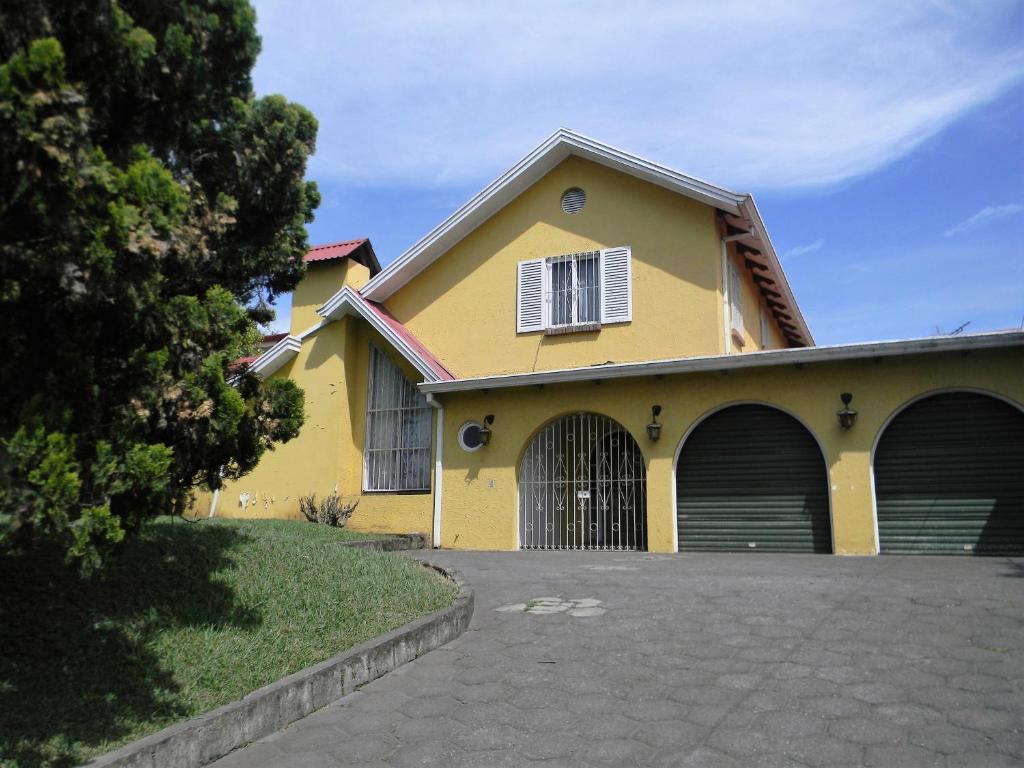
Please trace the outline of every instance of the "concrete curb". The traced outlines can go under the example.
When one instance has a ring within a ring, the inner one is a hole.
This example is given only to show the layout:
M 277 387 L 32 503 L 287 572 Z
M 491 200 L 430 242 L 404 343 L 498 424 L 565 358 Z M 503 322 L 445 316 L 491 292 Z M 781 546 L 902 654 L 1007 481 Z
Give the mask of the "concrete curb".
M 224 756 L 236 749 L 272 733 L 346 695 L 363 685 L 461 635 L 469 625 L 474 609 L 474 592 L 457 571 L 423 563 L 451 579 L 461 588 L 452 605 L 254 691 L 240 700 L 167 728 L 88 762 L 87 768 L 198 768 Z
M 427 545 L 427 538 L 424 534 L 413 533 L 411 534 L 389 535 L 385 538 L 365 540 L 358 540 L 336 543 L 338 547 L 371 551 L 388 552 L 425 549 Z

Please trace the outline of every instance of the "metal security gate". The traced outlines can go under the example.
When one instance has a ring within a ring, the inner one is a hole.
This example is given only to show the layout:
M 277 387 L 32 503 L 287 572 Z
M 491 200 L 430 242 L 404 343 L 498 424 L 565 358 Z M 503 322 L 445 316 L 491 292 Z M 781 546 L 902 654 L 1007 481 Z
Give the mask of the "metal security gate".
M 617 422 L 607 417 L 591 413 L 578 413 L 560 418 L 544 427 L 527 448 L 519 473 L 520 542 L 523 549 L 646 550 L 646 473 L 642 454 L 633 437 Z
M 684 443 L 677 465 L 677 516 L 679 551 L 714 551 L 831 552 L 828 483 L 824 458 L 813 436 L 800 422 L 782 411 L 767 406 L 752 404 L 732 406 L 711 415 L 698 425 Z
M 909 406 L 894 418 L 880 438 L 873 460 L 880 549 L 882 553 L 907 553 L 1024 555 L 1024 413 L 1008 403 L 986 395 L 965 392 L 932 395 Z

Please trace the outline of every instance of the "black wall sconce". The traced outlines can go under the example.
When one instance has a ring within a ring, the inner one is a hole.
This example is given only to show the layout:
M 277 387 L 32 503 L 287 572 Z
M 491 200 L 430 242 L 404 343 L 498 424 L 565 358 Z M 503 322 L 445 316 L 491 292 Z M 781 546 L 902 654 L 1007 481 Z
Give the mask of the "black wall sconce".
M 652 412 L 652 421 L 646 427 L 648 435 L 651 441 L 656 442 L 659 440 L 661 434 L 662 426 L 657 420 L 663 408 L 660 405 L 653 405 L 651 410 Z
M 493 414 L 489 414 L 483 418 L 483 425 L 479 430 L 479 438 L 481 446 L 485 446 L 489 443 L 492 433 L 490 427 L 493 423 L 495 418 Z
M 854 425 L 857 415 L 857 411 L 850 408 L 849 406 L 853 396 L 851 393 L 841 393 L 840 397 L 844 407 L 837 412 L 839 423 L 842 428 L 848 430 Z

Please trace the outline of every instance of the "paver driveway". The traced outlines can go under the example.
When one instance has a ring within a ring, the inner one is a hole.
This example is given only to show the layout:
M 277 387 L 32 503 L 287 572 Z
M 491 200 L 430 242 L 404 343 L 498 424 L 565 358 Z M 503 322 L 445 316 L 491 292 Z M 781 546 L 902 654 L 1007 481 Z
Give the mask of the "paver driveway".
M 538 765 L 827 766 L 1024 766 L 1024 560 L 910 557 L 849 558 L 765 555 L 661 555 L 598 553 L 436 553 L 423 554 L 430 561 L 460 569 L 476 590 L 476 614 L 464 636 L 280 732 L 218 761 L 217 766 L 308 768 L 339 765 L 442 766 Z M 600 599 L 604 614 L 575 617 L 558 605 L 552 613 L 497 612 L 495 608 L 543 597 Z

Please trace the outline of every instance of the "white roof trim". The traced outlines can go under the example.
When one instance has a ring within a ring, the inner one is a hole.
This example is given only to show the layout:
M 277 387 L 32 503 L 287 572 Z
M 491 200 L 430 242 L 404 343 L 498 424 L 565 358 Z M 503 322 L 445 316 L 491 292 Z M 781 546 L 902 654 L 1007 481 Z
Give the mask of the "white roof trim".
M 251 364 L 250 369 L 265 380 L 298 354 L 301 348 L 302 342 L 300 338 L 288 335 L 282 339 L 261 355 Z
M 1024 330 L 984 333 L 815 347 L 772 350 L 731 355 L 721 355 L 616 364 L 461 379 L 420 384 L 420 390 L 430 393 L 440 393 L 586 381 L 641 377 L 646 376 L 732 370 L 793 364 L 827 362 L 855 359 L 938 352 L 946 352 L 1024 346 Z
M 438 381 L 439 378 L 433 369 L 405 339 L 400 336 L 375 313 L 368 308 L 364 299 L 349 286 L 344 286 L 315 311 L 325 320 L 302 333 L 304 338 L 323 327 L 331 321 L 339 319 L 347 315 L 353 315 L 363 318 L 395 348 L 407 360 L 422 374 L 426 383 Z
M 741 215 L 741 205 L 748 197 L 684 174 L 563 128 L 558 130 L 504 174 L 490 184 L 369 281 L 361 290 L 362 296 L 374 301 L 384 301 L 447 251 L 567 157 L 575 155 L 624 172 L 736 215 Z
M 747 195 L 740 206 L 740 215 L 750 222 L 755 233 L 755 237 L 763 247 L 760 249 L 768 259 L 772 269 L 777 275 L 779 279 L 776 284 L 783 296 L 783 302 L 792 314 L 796 325 L 803 335 L 803 341 L 808 345 L 814 345 L 813 337 L 793 293 L 781 262 L 776 252 L 752 195 Z

